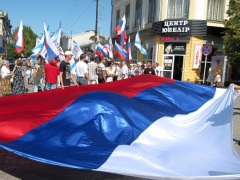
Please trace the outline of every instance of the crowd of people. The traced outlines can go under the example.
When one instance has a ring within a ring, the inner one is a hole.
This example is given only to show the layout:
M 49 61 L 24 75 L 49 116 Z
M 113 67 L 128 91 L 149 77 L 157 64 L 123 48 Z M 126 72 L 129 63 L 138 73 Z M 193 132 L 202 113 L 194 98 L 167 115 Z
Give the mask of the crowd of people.
M 125 79 L 135 76 L 143 74 L 150 74 L 160 76 L 162 76 L 162 70 L 158 63 L 154 63 L 153 65 L 151 61 L 145 61 L 134 64 L 123 61 L 111 61 L 104 57 L 95 57 L 94 55 L 82 54 L 76 64 L 74 72 L 73 71 L 69 61 L 74 57 L 71 51 L 65 51 L 65 59 L 61 61 L 57 58 L 56 58 L 49 63 L 45 61 L 44 57 L 38 56 L 36 60 L 32 60 L 29 56 L 24 62 L 21 58 L 16 60 L 14 69 L 11 71 L 9 67 L 9 63 L 4 56 L 0 57 L 1 80 L 0 89 L 2 96 L 21 94 L 25 94 L 29 91 L 34 92 L 59 88 L 63 88 L 68 86 L 75 85 L 95 84 L 106 83 L 118 80 Z
M 123 61 L 110 61 L 105 57 L 95 57 L 94 55 L 82 54 L 76 63 L 75 70 L 73 71 L 69 62 L 73 57 L 72 51 L 65 51 L 65 60 L 60 61 L 57 57 L 48 64 L 42 56 L 38 56 L 36 60 L 31 60 L 29 56 L 24 62 L 21 58 L 16 60 L 14 69 L 10 71 L 9 63 L 4 56 L 0 56 L 0 94 L 3 96 L 28 93 L 28 91 L 35 92 L 59 88 L 63 88 L 67 86 L 76 85 L 76 86 L 90 84 L 95 84 L 106 83 L 118 80 L 126 79 L 132 77 L 143 74 L 148 74 L 160 76 L 163 76 L 162 67 L 157 63 L 152 64 L 152 61 L 145 61 L 134 64 Z M 212 86 L 217 86 L 221 81 L 221 77 L 222 69 L 217 66 L 212 70 L 210 70 L 207 82 L 210 82 Z M 240 90 L 240 87 L 234 84 L 234 89 Z

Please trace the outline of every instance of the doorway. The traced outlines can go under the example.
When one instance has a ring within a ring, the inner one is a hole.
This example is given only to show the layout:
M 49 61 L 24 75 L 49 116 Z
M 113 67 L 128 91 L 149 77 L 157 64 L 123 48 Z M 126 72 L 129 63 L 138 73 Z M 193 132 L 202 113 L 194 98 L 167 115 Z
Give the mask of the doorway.
M 174 62 L 173 75 L 173 79 L 180 80 L 182 80 L 183 64 L 183 56 L 179 56 L 175 55 Z
M 184 55 L 164 55 L 163 58 L 164 58 L 163 63 L 163 76 L 169 78 L 178 80 L 182 80 L 183 69 L 184 59 Z

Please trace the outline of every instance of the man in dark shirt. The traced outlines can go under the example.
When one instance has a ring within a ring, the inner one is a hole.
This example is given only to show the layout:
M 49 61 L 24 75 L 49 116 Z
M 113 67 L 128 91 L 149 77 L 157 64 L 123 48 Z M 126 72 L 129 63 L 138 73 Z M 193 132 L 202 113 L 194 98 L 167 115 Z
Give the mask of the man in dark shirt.
M 65 60 L 61 62 L 60 67 L 60 80 L 62 88 L 64 88 L 64 86 L 70 86 L 70 80 L 72 80 L 76 86 L 77 85 L 78 85 L 74 78 L 73 77 L 71 73 L 70 67 L 70 63 L 68 62 L 72 59 L 72 55 L 73 56 L 71 51 L 66 51 L 65 54 Z
M 144 71 L 144 74 L 150 74 L 155 75 L 155 71 L 152 67 L 152 62 L 150 61 L 147 62 L 147 67 Z

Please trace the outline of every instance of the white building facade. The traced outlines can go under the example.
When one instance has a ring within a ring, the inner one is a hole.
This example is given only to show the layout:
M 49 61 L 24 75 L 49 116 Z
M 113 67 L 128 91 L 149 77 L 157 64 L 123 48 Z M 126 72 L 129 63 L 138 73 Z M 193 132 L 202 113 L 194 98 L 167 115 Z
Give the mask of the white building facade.
M 0 52 L 1 54 L 5 54 L 6 48 L 7 43 L 10 41 L 11 31 L 12 25 L 11 27 L 10 21 L 8 17 L 8 14 L 7 13 L 0 10 Z
M 62 47 L 64 50 L 68 50 L 71 49 L 73 39 L 79 46 L 80 46 L 83 51 L 93 50 L 93 51 L 95 50 L 95 46 L 97 42 L 103 43 L 107 43 L 106 42 L 108 38 L 107 36 L 99 35 L 98 36 L 98 41 L 96 42 L 92 39 L 89 38 L 94 37 L 95 37 L 95 32 L 94 30 L 90 30 L 79 34 L 76 34 L 69 36 L 64 35 L 62 38 Z M 103 37 L 106 40 L 99 40 L 99 36 Z

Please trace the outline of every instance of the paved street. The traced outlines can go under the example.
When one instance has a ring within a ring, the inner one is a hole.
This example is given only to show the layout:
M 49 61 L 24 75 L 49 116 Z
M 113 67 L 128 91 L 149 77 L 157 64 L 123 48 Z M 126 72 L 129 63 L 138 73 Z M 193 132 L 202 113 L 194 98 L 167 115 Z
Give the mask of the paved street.
M 4 150 L 0 148 L 0 179 L 8 180 L 27 179 L 32 179 L 36 180 L 41 179 L 48 180 L 57 179 L 59 180 L 64 179 L 75 180 L 73 179 L 90 180 L 108 180 L 112 179 L 117 180 L 140 180 L 140 178 L 136 178 L 118 175 L 106 173 L 89 171 L 80 170 L 55 166 L 41 163 L 24 158 Z M 233 126 L 234 139 L 236 140 L 234 146 L 239 155 L 240 153 L 240 138 L 240 101 L 236 101 L 234 105 L 233 116 L 234 117 Z

